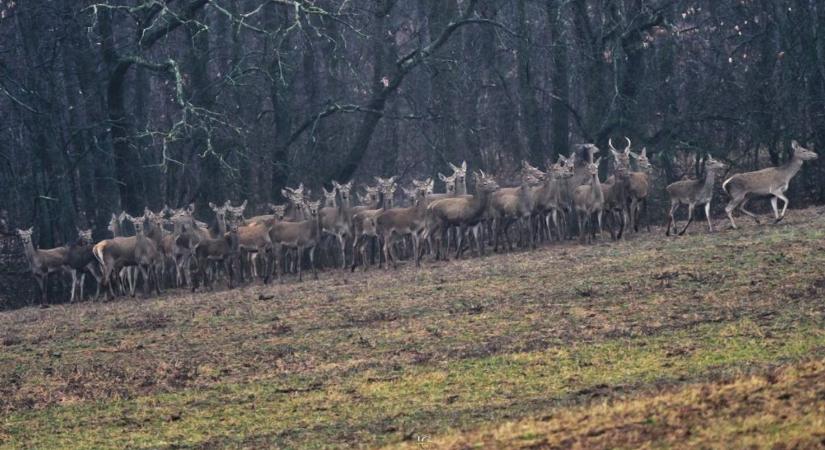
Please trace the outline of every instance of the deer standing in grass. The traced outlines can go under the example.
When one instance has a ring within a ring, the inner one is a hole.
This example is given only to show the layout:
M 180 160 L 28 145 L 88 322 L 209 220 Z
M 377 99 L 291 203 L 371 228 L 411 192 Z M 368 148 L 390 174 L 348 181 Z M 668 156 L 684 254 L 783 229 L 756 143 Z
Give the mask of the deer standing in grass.
M 22 241 L 25 254 L 29 263 L 30 269 L 39 286 L 43 303 L 47 303 L 47 292 L 49 275 L 56 272 L 63 272 L 68 250 L 68 247 L 59 247 L 51 249 L 35 249 L 32 241 L 33 227 L 26 230 L 18 230 L 18 234 Z
M 64 263 L 66 268 L 71 271 L 72 279 L 72 284 L 70 302 L 73 303 L 77 297 L 78 289 L 80 300 L 84 298 L 83 294 L 86 274 L 89 273 L 94 277 L 97 283 L 97 292 L 95 297 L 98 298 L 100 294 L 101 277 L 99 273 L 99 266 L 92 251 L 92 231 L 89 229 L 85 230 L 78 230 L 78 239 L 68 246 L 66 257 Z
M 602 231 L 602 219 L 604 208 L 604 195 L 599 178 L 598 169 L 601 159 L 599 157 L 595 162 L 587 164 L 587 169 L 590 176 L 590 183 L 579 186 L 573 191 L 573 199 L 577 215 L 580 241 L 583 243 L 590 243 L 592 239 L 590 234 L 595 235 L 595 228 L 590 233 L 592 226 L 592 219 L 595 214 L 600 235 Z
M 456 226 L 460 229 L 457 235 L 456 258 L 460 258 L 462 251 L 462 242 L 465 231 L 468 227 L 472 228 L 479 255 L 484 256 L 484 245 L 480 237 L 480 230 L 478 226 L 485 218 L 485 213 L 488 209 L 493 192 L 500 188 L 494 179 L 482 171 L 474 173 L 476 191 L 476 195 L 441 199 L 429 204 L 427 208 L 428 216 L 424 237 L 437 236 L 444 233 L 452 226 Z M 437 257 L 442 251 L 441 245 L 437 245 Z M 446 254 L 443 259 L 447 259 Z
M 533 225 L 531 218 L 535 205 L 534 189 L 542 180 L 537 178 L 537 174 L 544 175 L 524 160 L 522 164 L 521 185 L 516 187 L 501 188 L 494 192 L 490 201 L 489 216 L 493 221 L 494 251 L 498 251 L 499 239 L 503 234 L 508 250 L 512 251 L 512 244 L 509 237 L 509 228 L 514 223 L 519 223 L 519 240 L 523 241 L 524 234 L 523 229 L 525 220 L 527 221 L 528 237 L 531 246 L 535 249 L 535 243 Z
M 308 250 L 314 278 L 318 280 L 317 269 L 315 262 L 315 251 L 321 240 L 322 232 L 319 212 L 320 208 L 320 202 L 307 202 L 308 220 L 294 222 L 280 221 L 272 223 L 269 231 L 271 240 L 274 245 L 274 249 L 282 250 L 295 249 L 297 254 L 297 268 L 299 281 L 302 281 L 302 264 L 304 251 Z M 274 255 L 273 269 L 276 273 L 278 280 L 282 281 L 283 269 L 278 274 L 278 255 Z
M 544 233 L 539 230 L 546 230 L 548 239 L 551 239 L 551 225 L 557 232 L 558 241 L 563 239 L 562 225 L 559 219 L 564 217 L 562 194 L 563 184 L 574 174 L 572 160 L 568 160 L 560 155 L 557 163 L 551 164 L 547 173 L 536 170 L 536 176 L 544 181 L 534 189 L 535 206 L 533 214 L 539 222 L 537 236 Z
M 611 152 L 614 157 L 614 173 L 602 186 L 604 201 L 604 212 L 609 212 L 611 221 L 610 228 L 611 238 L 621 240 L 630 220 L 629 218 L 630 214 L 629 209 L 631 194 L 630 165 L 630 156 L 631 140 L 625 136 L 627 143 L 626 149 L 620 151 L 615 148 L 612 143 L 612 139 L 609 140 L 609 145 Z M 618 234 L 613 225 L 618 221 Z
M 320 213 L 323 231 L 332 236 L 337 240 L 341 254 L 342 269 L 346 268 L 346 249 L 351 230 L 350 217 L 352 180 L 345 184 L 340 184 L 333 180 L 333 192 L 327 192 L 324 188 L 324 193 L 326 206 L 320 210 Z M 339 205 L 336 196 L 340 196 L 341 200 Z
M 354 271 L 357 264 L 356 255 L 361 253 L 363 268 L 366 272 L 368 264 L 368 256 L 367 245 L 370 243 L 380 239 L 377 230 L 376 220 L 379 214 L 391 208 L 393 203 L 393 197 L 396 190 L 396 176 L 385 179 L 380 177 L 375 177 L 381 193 L 382 200 L 382 204 L 381 208 L 373 209 L 363 209 L 359 211 L 352 216 L 352 226 L 354 239 L 353 248 L 353 259 L 350 270 Z M 381 255 L 378 254 L 379 266 L 381 265 Z
M 420 266 L 420 234 L 426 223 L 427 202 L 426 197 L 426 188 L 417 187 L 409 191 L 404 188 L 406 195 L 412 195 L 412 206 L 404 208 L 395 208 L 384 211 L 376 217 L 376 231 L 381 238 L 387 269 L 391 261 L 393 268 L 397 267 L 396 261 L 397 257 L 393 251 L 395 242 L 400 238 L 411 236 L 413 251 L 416 267 Z
M 135 218 L 128 215 L 125 217 L 133 224 L 136 233 L 135 237 L 133 253 L 134 262 L 144 279 L 144 295 L 148 297 L 151 287 L 150 283 L 154 282 L 155 291 L 159 295 L 161 294 L 160 287 L 161 280 L 158 274 L 162 263 L 161 256 L 156 240 L 149 237 L 146 231 L 147 224 L 152 227 L 156 227 L 155 217 L 153 213 L 147 210 L 143 216 Z M 134 289 L 131 294 L 134 298 Z
M 791 179 L 798 173 L 805 161 L 817 159 L 818 155 L 814 152 L 801 146 L 797 141 L 793 140 L 791 144 L 792 148 L 792 158 L 782 166 L 766 168 L 761 170 L 734 175 L 723 182 L 722 187 L 731 198 L 725 209 L 733 229 L 737 228 L 732 213 L 738 207 L 741 211 L 755 220 L 757 224 L 760 223 L 757 215 L 745 209 L 747 202 L 754 196 L 771 196 L 771 203 L 776 223 L 784 219 L 789 200 L 784 194 L 787 190 Z M 778 202 L 781 198 L 784 204 L 780 213 L 778 207 Z
M 229 289 L 233 288 L 234 271 L 233 269 L 239 261 L 240 253 L 240 245 L 238 233 L 238 227 L 239 221 L 231 217 L 225 224 L 229 229 L 223 236 L 204 238 L 194 246 L 194 253 L 197 263 L 197 268 L 198 278 L 192 277 L 192 292 L 196 291 L 197 285 L 196 280 L 199 280 L 207 289 L 212 289 L 212 282 L 210 277 L 207 277 L 207 268 L 210 262 L 218 263 L 222 265 L 228 277 L 228 285 Z
M 630 214 L 631 227 L 635 232 L 639 233 L 639 223 L 641 219 L 642 212 L 647 210 L 647 198 L 649 194 L 650 186 L 650 175 L 652 167 L 646 153 L 646 147 L 644 147 L 639 155 L 630 151 L 630 155 L 637 161 L 638 170 L 629 174 L 630 178 L 629 190 L 630 198 L 629 210 Z M 650 232 L 649 221 L 646 221 L 646 226 Z
M 588 168 L 589 164 L 594 163 L 594 156 L 601 150 L 593 144 L 579 144 L 574 147 L 574 151 L 570 158 L 570 162 L 573 166 L 573 175 L 565 180 L 561 187 L 560 206 L 565 216 L 569 215 L 576 215 L 574 198 L 573 194 L 576 188 L 584 184 L 588 184 L 591 179 Z M 565 236 L 569 236 L 572 228 L 568 226 L 563 228 Z M 569 221 L 572 223 L 578 223 L 578 221 Z
M 675 182 L 667 186 L 666 191 L 670 199 L 671 204 L 669 214 L 669 218 L 666 235 L 670 237 L 671 229 L 676 233 L 675 214 L 681 204 L 688 204 L 688 220 L 683 229 L 677 233 L 681 236 L 685 233 L 693 219 L 695 207 L 703 205 L 708 225 L 709 232 L 714 232 L 710 213 L 715 181 L 717 174 L 726 168 L 725 164 L 709 156 L 705 161 L 704 178 L 696 180 L 683 180 Z

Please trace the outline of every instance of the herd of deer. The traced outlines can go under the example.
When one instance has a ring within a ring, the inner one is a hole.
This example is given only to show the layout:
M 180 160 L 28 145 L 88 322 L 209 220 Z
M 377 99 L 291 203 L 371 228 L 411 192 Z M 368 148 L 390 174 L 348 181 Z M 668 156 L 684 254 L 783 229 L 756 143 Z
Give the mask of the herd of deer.
M 305 253 L 317 280 L 316 250 L 326 242 L 334 241 L 333 249 L 340 254 L 341 268 L 354 270 L 359 263 L 366 269 L 375 256 L 370 251 L 373 243 L 379 243 L 378 264 L 396 267 L 399 250 L 408 253 L 418 267 L 422 256 L 427 250 L 434 259 L 445 259 L 453 248 L 458 259 L 473 238 L 478 255 L 483 256 L 485 241 L 512 249 L 510 228 L 515 226 L 520 244 L 534 248 L 540 240 L 568 239 L 568 215 L 575 214 L 580 241 L 589 242 L 607 226 L 613 239 L 621 239 L 625 230 L 638 230 L 650 186 L 650 167 L 645 148 L 638 154 L 631 151 L 631 141 L 626 138 L 627 146 L 619 151 L 608 141 L 613 160 L 611 176 L 603 183 L 598 176 L 601 157 L 593 161 L 599 150 L 594 144 L 579 145 L 571 158 L 562 157 L 543 171 L 523 161 L 519 186 L 501 188 L 494 178 L 480 170 L 473 173 L 474 195 L 467 192 L 467 165 L 452 166 L 452 176 L 438 175 L 447 188 L 445 193 L 433 193 L 434 180 L 412 180 L 412 188 L 402 190 L 409 206 L 395 207 L 396 178 L 375 178 L 377 185 L 365 187 L 365 195 L 358 194 L 359 206 L 352 205 L 352 182 L 342 184 L 332 181 L 333 191 L 323 190 L 324 202 L 308 200 L 303 185 L 281 191 L 288 201 L 286 205 L 269 205 L 271 214 L 245 218 L 246 200 L 240 206 L 208 204 L 216 216 L 212 226 L 194 219 L 194 204 L 180 209 L 165 208 L 157 214 L 147 209 L 141 217 L 113 214 L 108 228 L 114 237 L 93 244 L 90 230 L 80 231 L 78 240 L 68 246 L 38 251 L 32 246 L 32 229 L 18 231 L 45 303 L 48 275 L 68 270 L 72 275 L 71 301 L 83 296 L 83 284 L 87 272 L 97 280 L 97 297 L 102 289 L 111 297 L 117 292 L 134 294 L 140 276 L 146 296 L 152 286 L 159 295 L 164 279 L 174 286 L 196 289 L 201 285 L 211 288 L 216 277 L 224 271 L 230 289 L 247 276 L 269 282 L 273 273 L 280 281 L 288 267 L 301 279 Z M 789 202 L 784 192 L 804 161 L 817 158 L 817 154 L 792 141 L 793 155 L 785 165 L 731 176 L 721 185 L 731 198 L 725 209 L 733 228 L 737 228 L 732 213 L 737 208 L 759 222 L 757 216 L 744 208 L 753 196 L 770 196 L 776 222 L 783 219 Z M 692 221 L 695 207 L 703 205 L 711 233 L 710 209 L 716 174 L 727 166 L 712 158 L 706 159 L 703 179 L 678 181 L 666 187 L 671 203 L 666 234 L 675 231 L 674 213 L 682 203 L 688 205 L 688 221 L 678 234 L 683 235 Z M 134 236 L 123 236 L 123 223 L 132 223 Z M 778 199 L 784 203 L 780 214 Z

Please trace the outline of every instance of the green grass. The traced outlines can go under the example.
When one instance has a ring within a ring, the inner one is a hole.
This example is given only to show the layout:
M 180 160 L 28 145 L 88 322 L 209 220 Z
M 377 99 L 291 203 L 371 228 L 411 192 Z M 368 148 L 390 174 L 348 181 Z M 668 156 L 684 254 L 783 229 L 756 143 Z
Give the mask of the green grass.
M 603 402 L 653 402 L 661 388 L 682 392 L 691 385 L 738 379 L 823 356 L 825 333 L 821 300 L 825 294 L 823 232 L 811 211 L 798 213 L 788 224 L 669 239 L 654 235 L 615 244 L 551 246 L 537 251 L 426 265 L 423 269 L 348 275 L 324 272 L 320 282 L 248 287 L 229 292 L 169 295 L 163 298 L 31 308 L 0 315 L 0 448 L 71 448 L 276 446 L 289 447 L 376 446 L 415 443 L 423 436 L 443 445 L 475 440 L 507 422 L 527 429 L 482 442 L 508 447 L 516 440 L 525 444 L 550 439 L 533 421 L 537 417 L 578 414 Z M 751 415 L 749 419 L 773 432 L 804 436 L 808 417 L 782 424 Z M 740 425 L 725 415 L 719 428 L 705 430 L 708 436 L 747 438 Z M 643 442 L 676 442 L 667 425 L 652 415 L 646 429 L 664 431 L 664 436 L 628 441 L 631 448 Z

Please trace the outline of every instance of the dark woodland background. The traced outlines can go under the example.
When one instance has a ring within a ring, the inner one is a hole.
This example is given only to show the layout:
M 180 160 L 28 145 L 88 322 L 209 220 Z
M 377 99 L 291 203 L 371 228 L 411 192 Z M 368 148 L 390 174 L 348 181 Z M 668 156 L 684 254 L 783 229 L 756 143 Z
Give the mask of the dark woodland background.
M 430 176 L 459 160 L 500 175 L 505 182 L 523 158 L 539 164 L 581 142 L 593 142 L 605 149 L 608 138 L 631 137 L 637 150 L 646 145 L 663 184 L 695 173 L 694 160 L 710 153 L 731 163 L 735 172 L 781 163 L 787 156 L 791 138 L 825 149 L 825 5 L 817 0 L 142 0 L 0 0 L 0 209 L 8 209 L 13 225 L 38 228 L 41 247 L 67 242 L 86 218 L 102 238 L 111 211 L 132 212 L 196 202 L 202 211 L 208 201 L 249 199 L 252 211 L 279 197 L 281 187 L 303 181 L 317 193 L 330 179 L 371 181 L 373 175 Z M 825 200 L 824 162 L 814 161 L 794 181 L 791 192 L 793 206 Z

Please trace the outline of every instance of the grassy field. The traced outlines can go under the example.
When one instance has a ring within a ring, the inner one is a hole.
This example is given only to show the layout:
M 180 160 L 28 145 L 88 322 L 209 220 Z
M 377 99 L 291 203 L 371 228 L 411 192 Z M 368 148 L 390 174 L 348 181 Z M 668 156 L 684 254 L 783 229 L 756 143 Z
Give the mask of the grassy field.
M 619 243 L 604 242 L 587 247 L 567 243 L 519 253 L 362 274 L 321 273 L 321 280 L 202 294 L 172 293 L 161 298 L 30 308 L 0 314 L 0 448 L 171 448 L 385 446 L 567 448 L 693 446 L 817 447 L 825 444 L 825 230 L 819 210 L 792 211 L 782 224 L 757 226 L 742 220 L 745 229 L 707 234 L 700 224 L 682 238 L 665 238 L 660 229 Z

